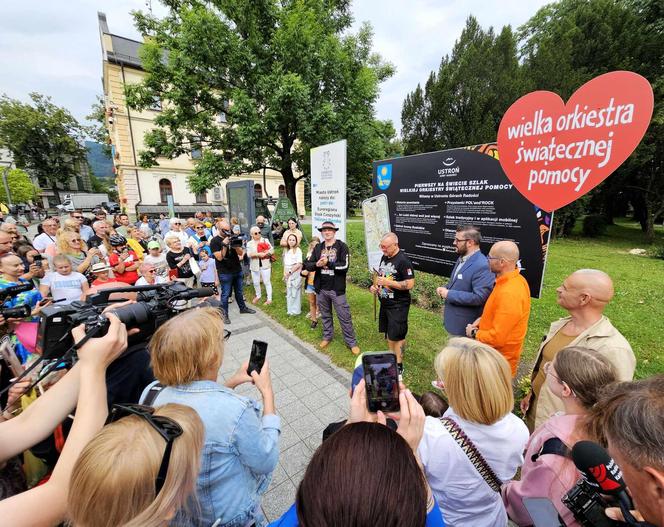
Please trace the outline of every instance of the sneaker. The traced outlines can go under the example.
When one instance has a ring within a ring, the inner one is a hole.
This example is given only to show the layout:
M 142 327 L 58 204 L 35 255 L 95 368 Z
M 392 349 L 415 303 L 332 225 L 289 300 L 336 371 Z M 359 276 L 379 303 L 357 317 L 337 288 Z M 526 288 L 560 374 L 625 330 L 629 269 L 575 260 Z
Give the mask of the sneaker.
M 243 314 L 252 314 L 256 313 L 256 311 L 250 308 L 246 307 L 245 308 L 240 310 L 240 313 Z
M 233 298 L 231 297 L 229 297 L 228 301 L 229 305 L 231 303 L 233 303 Z
M 224 324 L 230 324 L 231 322 L 231 321 L 229 317 L 225 312 L 223 316 Z

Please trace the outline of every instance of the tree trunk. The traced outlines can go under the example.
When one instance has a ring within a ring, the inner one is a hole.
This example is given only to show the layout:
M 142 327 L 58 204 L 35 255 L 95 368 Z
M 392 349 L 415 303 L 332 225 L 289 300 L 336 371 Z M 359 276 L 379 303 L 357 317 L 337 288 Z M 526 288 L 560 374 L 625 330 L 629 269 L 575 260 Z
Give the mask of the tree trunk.
M 654 226 L 655 218 L 654 214 L 650 211 L 648 211 L 646 219 L 646 230 L 645 228 L 646 239 L 649 244 L 653 244 L 655 240 L 655 231 Z
M 293 173 L 292 167 L 289 165 L 281 168 L 281 172 L 285 185 L 286 195 L 290 201 L 293 206 L 294 210 L 298 213 L 298 208 L 296 192 L 296 185 L 297 181 Z

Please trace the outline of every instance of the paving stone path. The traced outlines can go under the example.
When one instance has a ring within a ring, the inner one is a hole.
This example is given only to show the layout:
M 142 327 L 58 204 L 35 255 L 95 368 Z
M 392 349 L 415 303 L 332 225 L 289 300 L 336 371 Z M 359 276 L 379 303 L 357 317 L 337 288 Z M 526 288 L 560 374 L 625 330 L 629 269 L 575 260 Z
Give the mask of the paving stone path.
M 270 486 L 263 499 L 262 508 L 269 521 L 273 521 L 286 511 L 294 501 L 296 488 L 313 453 L 321 443 L 323 429 L 330 423 L 347 417 L 349 403 L 348 392 L 351 377 L 350 373 L 332 364 L 329 358 L 298 338 L 258 310 L 255 315 L 240 315 L 234 302 L 229 309 L 232 323 L 227 327 L 232 333 L 227 343 L 219 381 L 224 380 L 234 373 L 249 357 L 252 340 L 257 339 L 269 342 L 267 355 L 271 372 L 277 412 L 281 417 L 280 456 Z M 238 393 L 260 400 L 260 396 L 254 385 L 244 385 L 237 388 Z

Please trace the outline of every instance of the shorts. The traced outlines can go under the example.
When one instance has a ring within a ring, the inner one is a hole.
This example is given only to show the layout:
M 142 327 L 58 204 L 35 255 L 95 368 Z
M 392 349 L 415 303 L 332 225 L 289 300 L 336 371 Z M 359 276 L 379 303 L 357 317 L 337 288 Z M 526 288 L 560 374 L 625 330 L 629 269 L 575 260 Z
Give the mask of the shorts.
M 379 332 L 385 334 L 388 340 L 393 341 L 400 341 L 405 339 L 408 331 L 408 315 L 410 306 L 409 304 L 386 307 L 381 304 L 379 316 Z
M 307 294 L 311 294 L 316 295 L 315 287 L 313 285 L 307 284 L 305 288 L 305 293 Z
M 201 288 L 211 288 L 213 291 L 214 295 L 218 295 L 219 293 L 218 289 L 215 283 L 213 282 L 214 283 L 201 282 L 200 285 Z

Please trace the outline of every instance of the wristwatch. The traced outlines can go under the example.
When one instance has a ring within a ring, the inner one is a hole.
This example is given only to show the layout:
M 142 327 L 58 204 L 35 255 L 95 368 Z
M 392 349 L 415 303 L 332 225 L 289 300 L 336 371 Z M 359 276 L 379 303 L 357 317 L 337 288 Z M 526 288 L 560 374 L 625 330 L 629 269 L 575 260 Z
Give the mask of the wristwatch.
M 477 331 L 478 333 L 478 328 L 473 328 L 471 331 L 471 338 L 475 339 L 476 337 Z

